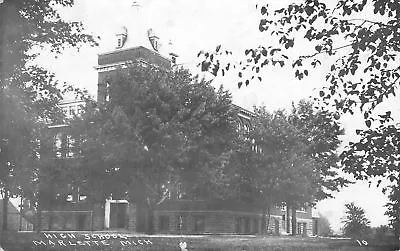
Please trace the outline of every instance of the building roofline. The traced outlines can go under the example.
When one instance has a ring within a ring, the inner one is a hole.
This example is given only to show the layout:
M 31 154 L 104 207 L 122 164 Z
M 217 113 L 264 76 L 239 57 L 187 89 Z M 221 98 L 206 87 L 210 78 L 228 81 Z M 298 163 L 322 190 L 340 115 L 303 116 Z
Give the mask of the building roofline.
M 155 55 L 167 60 L 171 62 L 171 60 L 167 57 L 164 56 L 158 52 L 155 51 L 147 48 L 143 46 L 136 46 L 127 48 L 114 49 L 114 50 L 101 53 L 96 54 L 99 56 L 104 56 L 113 54 L 118 52 L 129 51 L 129 50 L 142 48 L 154 54 Z
M 244 114 L 250 117 L 256 117 L 256 114 L 255 113 L 248 110 L 238 105 L 232 103 L 232 107 L 237 109 Z

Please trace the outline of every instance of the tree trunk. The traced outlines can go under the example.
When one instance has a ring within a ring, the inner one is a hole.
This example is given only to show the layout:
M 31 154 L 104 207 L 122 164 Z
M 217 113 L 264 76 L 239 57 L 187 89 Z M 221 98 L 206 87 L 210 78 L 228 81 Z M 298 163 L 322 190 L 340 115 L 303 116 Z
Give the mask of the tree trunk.
M 267 210 L 267 219 L 266 230 L 267 235 L 269 231 L 270 219 L 270 208 L 268 205 Z
M 9 194 L 8 185 L 6 184 L 4 189 L 3 206 L 3 213 L 2 217 L 3 223 L 2 230 L 4 231 L 8 231 L 8 212 Z
M 40 184 L 38 184 L 38 194 L 37 198 L 36 215 L 37 216 L 36 223 L 36 229 L 37 233 L 40 233 L 42 229 L 42 205 L 43 201 L 41 187 L 40 189 Z
M 296 206 L 293 205 L 292 208 L 292 236 L 295 236 L 296 234 L 296 226 L 297 222 L 296 217 Z
M 53 209 L 54 203 L 53 192 L 55 188 L 54 187 L 54 182 L 51 182 L 50 191 L 49 205 L 48 210 L 48 218 L 49 222 L 48 227 L 49 225 L 49 230 L 52 230 L 53 220 Z
M 290 234 L 290 213 L 289 208 L 290 210 L 290 205 L 287 201 L 286 204 L 286 230 L 287 234 Z
M 36 225 L 36 229 L 37 233 L 40 233 L 41 232 L 42 218 L 42 213 L 41 209 L 40 202 L 38 202 L 37 211 L 37 213 L 36 218 L 37 216 Z
M 399 243 L 400 245 L 400 211 L 397 216 L 396 216 L 394 220 L 395 220 L 393 228 L 394 228 L 394 234 L 396 239 Z M 395 194 L 397 189 L 397 194 L 399 194 L 400 192 L 400 177 L 398 177 L 397 180 L 397 187 L 392 188 L 395 190 Z M 395 196 L 396 200 L 392 202 L 395 204 L 395 208 L 396 206 L 400 208 L 400 198 L 399 196 Z M 398 165 L 398 170 L 400 173 L 400 165 Z
M 153 234 L 154 232 L 154 226 L 153 222 L 154 214 L 154 209 L 153 205 L 148 205 L 147 209 L 146 218 L 146 233 L 149 234 Z
M 262 235 L 265 235 L 267 233 L 266 230 L 266 214 L 268 212 L 266 212 L 264 207 L 262 214 L 261 223 L 261 231 Z

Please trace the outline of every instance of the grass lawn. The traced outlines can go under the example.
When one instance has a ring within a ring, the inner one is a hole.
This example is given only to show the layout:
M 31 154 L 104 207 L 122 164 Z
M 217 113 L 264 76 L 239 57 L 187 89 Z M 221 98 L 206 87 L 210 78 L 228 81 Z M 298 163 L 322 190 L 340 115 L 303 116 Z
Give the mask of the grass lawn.
M 32 233 L 9 233 L 1 235 L 1 245 L 5 251 L 40 250 L 70 250 L 89 251 L 102 250 L 106 251 L 117 250 L 181 250 L 180 246 L 180 242 L 185 242 L 188 251 L 206 251 L 229 250 L 241 251 L 245 250 L 298 251 L 302 250 L 306 251 L 333 250 L 361 250 L 365 251 L 374 250 L 394 250 L 399 249 L 398 245 L 387 243 L 376 243 L 369 241 L 368 245 L 364 245 L 360 246 L 356 240 L 316 238 L 310 237 L 268 236 L 264 237 L 260 236 L 167 236 L 137 235 L 120 232 L 60 232 Z

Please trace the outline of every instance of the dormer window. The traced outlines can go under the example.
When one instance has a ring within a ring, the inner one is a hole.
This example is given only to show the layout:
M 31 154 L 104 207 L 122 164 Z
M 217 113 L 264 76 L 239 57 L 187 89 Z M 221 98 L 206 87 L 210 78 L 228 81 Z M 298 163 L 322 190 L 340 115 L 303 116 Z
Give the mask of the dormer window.
M 170 53 L 171 60 L 172 64 L 176 64 L 177 59 L 178 55 L 174 53 Z
M 117 39 L 117 43 L 116 48 L 118 49 L 123 47 L 126 41 L 127 37 L 127 31 L 126 27 L 123 26 L 116 34 Z
M 178 56 L 179 55 L 175 53 L 175 49 L 173 45 L 171 39 L 168 44 L 169 53 L 171 61 L 172 64 L 175 65 L 177 61 Z
M 122 37 L 118 37 L 117 40 L 117 48 L 121 48 L 123 45 L 123 41 Z
M 152 29 L 149 29 L 147 32 L 148 37 L 152 46 L 155 51 L 158 51 L 160 46 L 159 42 L 159 38 L 154 32 Z

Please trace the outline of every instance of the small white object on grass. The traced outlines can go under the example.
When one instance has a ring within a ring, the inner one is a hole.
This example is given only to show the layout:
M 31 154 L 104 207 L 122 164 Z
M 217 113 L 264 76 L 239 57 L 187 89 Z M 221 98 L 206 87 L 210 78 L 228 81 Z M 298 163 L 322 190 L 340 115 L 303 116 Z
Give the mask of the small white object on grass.
M 185 242 L 181 242 L 180 241 L 179 246 L 181 249 L 181 251 L 188 251 L 187 247 L 187 243 Z

